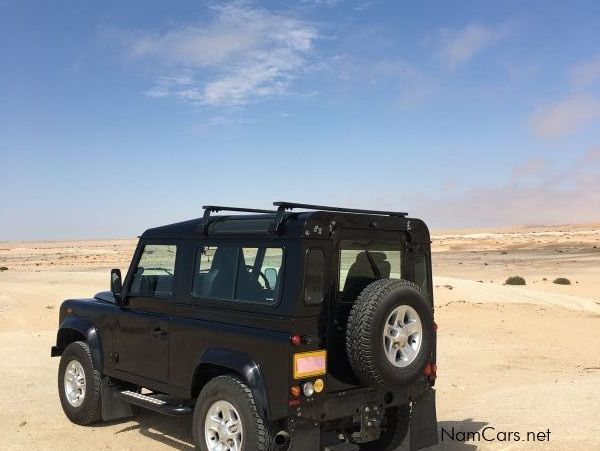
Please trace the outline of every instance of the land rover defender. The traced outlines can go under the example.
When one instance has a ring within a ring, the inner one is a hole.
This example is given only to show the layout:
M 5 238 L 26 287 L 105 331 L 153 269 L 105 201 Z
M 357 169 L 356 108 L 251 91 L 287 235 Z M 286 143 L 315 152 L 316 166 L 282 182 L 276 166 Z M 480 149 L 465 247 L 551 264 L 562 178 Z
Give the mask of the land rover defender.
M 65 300 L 60 309 L 58 334 L 50 355 L 61 356 L 58 373 L 59 398 L 67 418 L 80 425 L 132 416 L 134 405 L 172 416 L 193 415 L 194 446 L 203 451 L 393 451 L 409 434 L 411 450 L 437 443 L 435 404 L 436 346 L 429 232 L 424 222 L 400 212 L 365 210 L 276 202 L 271 211 L 206 205 L 203 218 L 150 229 L 142 233 L 125 279 L 117 269 L 111 270 L 110 289 L 89 299 Z

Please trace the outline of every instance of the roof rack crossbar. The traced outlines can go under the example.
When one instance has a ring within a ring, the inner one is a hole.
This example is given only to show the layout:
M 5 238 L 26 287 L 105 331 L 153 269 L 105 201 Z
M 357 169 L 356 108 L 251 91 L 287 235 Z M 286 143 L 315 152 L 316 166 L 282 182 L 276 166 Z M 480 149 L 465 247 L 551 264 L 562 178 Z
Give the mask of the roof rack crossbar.
M 207 235 L 208 231 L 208 227 L 210 222 L 210 217 L 211 213 L 216 213 L 221 211 L 236 212 L 254 213 L 269 214 L 273 214 L 278 212 L 275 210 L 258 209 L 237 207 L 218 206 L 212 205 L 207 205 L 202 207 L 204 210 L 203 220 L 204 224 L 204 235 Z
M 202 207 L 205 211 L 205 215 L 208 210 L 209 213 L 213 212 L 226 211 L 241 212 L 260 213 L 264 213 L 271 214 L 276 213 L 276 210 L 256 209 L 252 208 L 234 207 L 220 206 L 208 205 Z
M 278 207 L 278 212 L 295 209 L 298 208 L 310 210 L 318 210 L 336 212 L 363 214 L 369 214 L 385 216 L 404 217 L 409 214 L 405 212 L 383 211 L 379 210 L 371 210 L 337 207 L 317 205 L 306 204 L 287 202 L 279 201 L 272 204 Z

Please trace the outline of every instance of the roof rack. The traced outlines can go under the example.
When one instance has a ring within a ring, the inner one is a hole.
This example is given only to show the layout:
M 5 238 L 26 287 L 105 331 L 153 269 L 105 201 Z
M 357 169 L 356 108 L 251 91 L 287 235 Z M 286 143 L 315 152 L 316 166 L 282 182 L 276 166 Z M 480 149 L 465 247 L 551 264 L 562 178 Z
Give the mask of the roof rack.
M 404 217 L 409 214 L 405 212 L 383 211 L 379 210 L 370 210 L 328 206 L 305 204 L 279 201 L 272 204 L 278 207 L 278 212 L 282 210 L 291 210 L 297 208 L 312 210 L 316 210 L 351 213 L 362 214 L 369 214 L 387 216 Z
M 274 233 L 278 233 L 282 227 L 284 214 L 286 210 L 290 210 L 298 208 L 310 210 L 316 210 L 347 213 L 362 214 L 369 214 L 385 216 L 404 217 L 409 213 L 400 212 L 358 209 L 339 207 L 316 205 L 279 201 L 272 204 L 277 207 L 278 207 L 276 216 L 271 226 L 270 231 Z
M 283 223 L 284 215 L 287 210 L 292 210 L 297 208 L 309 210 L 315 210 L 359 214 L 368 214 L 384 216 L 401 217 L 407 216 L 407 213 L 403 212 L 359 209 L 306 204 L 280 201 L 272 203 L 278 210 L 273 210 L 233 207 L 209 205 L 201 207 L 205 210 L 203 217 L 203 234 L 207 235 L 210 222 L 210 214 L 222 211 L 269 214 L 275 214 L 275 218 L 268 230 L 273 233 L 279 233 Z
M 273 214 L 277 213 L 277 210 L 255 209 L 251 208 L 231 207 L 223 206 L 208 205 L 201 207 L 204 209 L 203 222 L 204 234 L 206 235 L 208 231 L 208 227 L 210 222 L 210 214 L 222 211 L 254 213 Z

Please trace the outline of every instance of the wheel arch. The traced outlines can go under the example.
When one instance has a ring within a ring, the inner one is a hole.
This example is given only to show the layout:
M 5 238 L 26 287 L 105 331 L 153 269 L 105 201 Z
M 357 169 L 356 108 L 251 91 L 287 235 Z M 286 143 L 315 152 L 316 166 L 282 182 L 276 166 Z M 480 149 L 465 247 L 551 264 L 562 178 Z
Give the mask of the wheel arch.
M 97 329 L 91 321 L 82 318 L 68 317 L 61 324 L 57 333 L 56 346 L 57 351 L 56 355 L 60 355 L 65 348 L 70 344 L 77 341 L 83 341 L 87 342 L 95 368 L 102 372 L 103 361 L 102 356 L 102 348 L 100 336 Z
M 192 385 L 191 392 L 194 397 L 198 395 L 206 383 L 215 377 L 225 374 L 234 374 L 241 378 L 248 386 L 251 391 L 255 401 L 258 412 L 266 419 L 269 420 L 269 408 L 266 383 L 265 382 L 259 364 L 252 359 L 249 355 L 239 351 L 221 348 L 213 348 L 205 351 L 200 358 L 195 368 L 192 380 Z

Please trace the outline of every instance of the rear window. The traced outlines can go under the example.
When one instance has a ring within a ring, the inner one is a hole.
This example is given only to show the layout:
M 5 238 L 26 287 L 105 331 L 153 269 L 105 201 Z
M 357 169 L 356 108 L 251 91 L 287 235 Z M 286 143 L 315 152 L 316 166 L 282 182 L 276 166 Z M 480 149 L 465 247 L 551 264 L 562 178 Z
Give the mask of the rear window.
M 401 278 L 401 254 L 402 244 L 398 242 L 378 242 L 366 240 L 345 240 L 341 242 L 340 249 L 339 281 L 338 288 L 341 300 L 345 302 L 353 302 L 367 285 L 380 278 Z

